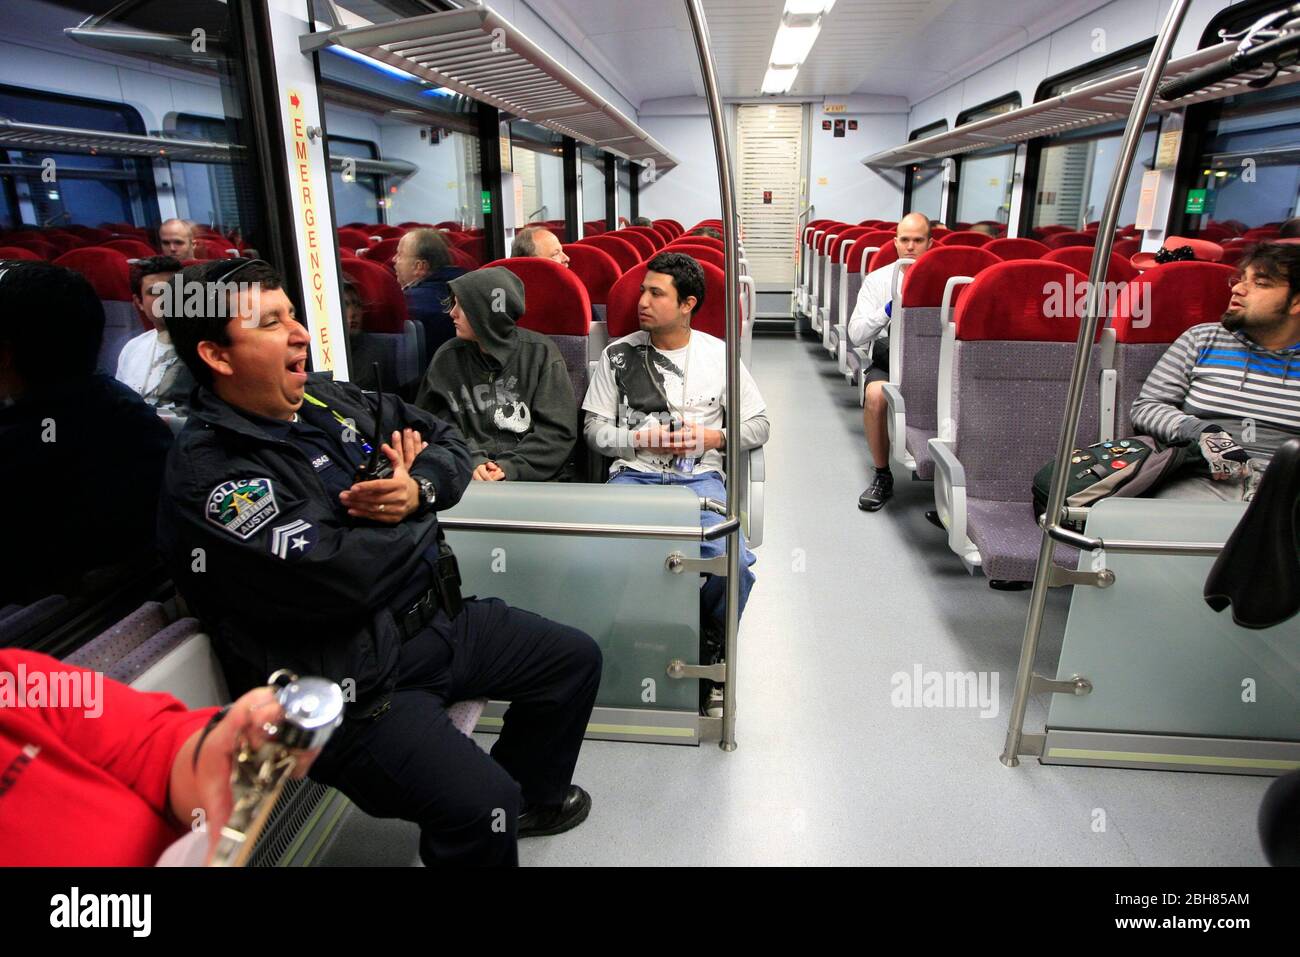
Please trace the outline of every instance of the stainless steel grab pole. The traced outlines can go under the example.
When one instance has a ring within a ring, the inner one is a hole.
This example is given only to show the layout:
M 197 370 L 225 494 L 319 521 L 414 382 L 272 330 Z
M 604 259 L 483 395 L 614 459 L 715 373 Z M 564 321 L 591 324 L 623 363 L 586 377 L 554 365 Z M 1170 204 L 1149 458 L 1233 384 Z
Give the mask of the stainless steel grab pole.
M 1091 350 L 1098 326 L 1102 292 L 1124 189 L 1158 84 L 1191 0 L 1175 0 L 1167 15 L 1136 94 L 1124 134 L 1098 232 L 1098 238 L 1091 269 L 1085 316 L 1081 321 L 1046 514 L 1049 527 L 1044 529 L 1030 600 L 1004 750 L 1000 759 L 1005 766 L 1017 767 L 1033 669 L 1049 587 L 1048 581 L 1056 542 L 1050 531 L 1059 526 L 1069 468 L 1091 357 Z
M 727 392 L 726 408 L 728 431 L 725 458 L 728 521 L 739 517 L 737 482 L 740 453 L 741 418 L 739 378 L 740 335 L 738 311 L 738 231 L 728 136 L 701 0 L 686 0 L 712 124 L 721 198 L 726 262 L 725 279 L 726 298 Z M 735 751 L 737 638 L 739 610 L 740 544 L 738 529 L 727 537 L 726 620 L 725 633 L 726 676 L 720 747 L 725 751 Z

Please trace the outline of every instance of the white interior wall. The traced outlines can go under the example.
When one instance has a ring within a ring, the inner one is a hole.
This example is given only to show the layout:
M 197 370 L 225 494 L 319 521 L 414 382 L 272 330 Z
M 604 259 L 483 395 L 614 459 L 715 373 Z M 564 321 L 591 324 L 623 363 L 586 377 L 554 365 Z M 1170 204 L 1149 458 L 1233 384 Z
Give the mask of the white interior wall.
M 939 92 L 913 104 L 907 127 L 909 131 L 942 119 L 955 126 L 958 113 L 1017 91 L 1024 106 L 1034 102 L 1035 93 L 1042 80 L 1155 36 L 1164 20 L 1172 0 L 1115 0 L 990 66 L 961 79 Z M 1194 51 L 1207 24 L 1219 11 L 1232 4 L 1225 0 L 1194 0 L 1174 47 L 1173 56 L 1181 56 Z
M 638 123 L 678 159 L 679 165 L 653 182 L 640 181 L 639 214 L 652 219 L 672 217 L 688 227 L 703 219 L 722 217 L 712 129 L 703 98 L 691 98 L 651 101 L 643 104 Z
M 858 222 L 866 218 L 895 219 L 902 213 L 902 177 L 898 174 L 883 174 L 862 165 L 861 158 L 889 148 L 906 139 L 907 114 L 905 100 L 889 97 L 878 97 L 880 112 L 848 112 L 840 114 L 824 114 L 820 104 L 814 104 L 810 131 L 809 196 L 817 217 L 832 217 L 848 222 Z M 845 135 L 838 138 L 834 136 L 834 120 L 845 120 Z M 832 120 L 832 130 L 822 130 L 822 120 Z M 849 120 L 858 122 L 858 130 L 848 130 Z

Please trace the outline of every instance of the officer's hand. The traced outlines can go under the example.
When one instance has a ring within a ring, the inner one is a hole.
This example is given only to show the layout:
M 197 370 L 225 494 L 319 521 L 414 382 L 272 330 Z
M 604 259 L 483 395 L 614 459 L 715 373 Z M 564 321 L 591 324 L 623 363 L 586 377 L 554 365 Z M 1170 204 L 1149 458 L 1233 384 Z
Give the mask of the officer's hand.
M 410 477 L 404 454 L 386 443 L 380 450 L 389 458 L 394 474 L 389 478 L 372 480 L 356 483 L 347 491 L 340 493 L 340 500 L 348 509 L 348 515 L 391 525 L 397 524 L 419 507 L 420 500 L 418 484 Z M 395 433 L 395 440 L 402 438 Z
M 393 446 L 402 450 L 402 456 L 408 472 L 418 455 L 429 445 L 417 430 L 408 428 L 399 433 L 394 431 L 392 439 Z
M 501 481 L 506 479 L 506 473 L 494 462 L 489 461 L 483 464 L 486 470 L 486 480 L 491 481 Z

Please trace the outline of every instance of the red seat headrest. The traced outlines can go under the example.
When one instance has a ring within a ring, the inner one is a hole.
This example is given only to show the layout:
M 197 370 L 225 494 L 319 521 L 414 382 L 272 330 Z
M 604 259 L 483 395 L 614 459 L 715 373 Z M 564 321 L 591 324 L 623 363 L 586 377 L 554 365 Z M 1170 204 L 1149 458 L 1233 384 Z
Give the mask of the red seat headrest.
M 1171 343 L 1187 329 L 1197 324 L 1219 322 L 1228 307 L 1232 292 L 1227 281 L 1237 273 L 1232 267 L 1223 264 L 1194 261 L 1175 261 L 1148 270 L 1130 282 L 1117 299 L 1114 322 L 1117 343 Z
M 605 304 L 608 298 L 609 290 L 621 275 L 622 271 L 612 256 L 607 252 L 595 246 L 575 243 L 562 246 L 563 250 L 570 258 L 569 268 L 580 280 L 587 290 L 590 301 L 594 304 Z
M 722 252 L 711 246 L 696 245 L 682 242 L 678 242 L 666 247 L 662 252 L 682 253 L 688 255 L 702 263 L 706 262 L 720 269 L 725 269 L 725 257 Z M 653 256 L 647 263 L 653 260 Z
M 868 273 L 878 270 L 896 261 L 899 257 L 896 242 L 889 242 L 881 245 L 869 262 L 867 268 Z
M 837 234 L 835 240 L 828 245 L 827 253 L 833 263 L 843 263 L 845 255 L 844 249 L 848 242 L 853 241 L 866 234 L 877 231 L 867 227 L 856 226 L 844 229 Z
M 725 243 L 721 240 L 705 235 L 685 234 L 676 238 L 673 242 L 678 244 L 687 243 L 714 248 L 720 252 L 725 251 Z
M 629 226 L 616 231 L 620 234 L 627 232 L 633 232 L 645 236 L 652 244 L 656 250 L 661 249 L 666 245 L 667 241 L 660 233 L 651 227 L 637 226 Z
M 1042 257 L 1045 261 L 1060 262 L 1089 275 L 1095 247 L 1083 246 L 1065 246 L 1050 251 Z M 1123 284 L 1132 280 L 1139 274 L 1139 270 L 1130 263 L 1128 259 L 1112 251 L 1106 277 L 1106 282 Z
M 59 256 L 63 251 L 50 243 L 40 239 L 16 236 L 5 240 L 9 245 L 27 249 L 35 254 L 41 259 L 51 261 Z
M 658 247 L 646 236 L 628 227 L 600 235 L 605 236 L 612 236 L 619 238 L 632 245 L 637 253 L 639 262 L 649 258 L 657 251 Z
M 943 292 L 949 278 L 956 276 L 976 276 L 985 269 L 1003 262 L 998 257 L 982 248 L 971 246 L 955 246 L 951 247 L 934 247 L 922 254 L 904 274 L 902 290 L 902 305 L 908 307 L 939 307 L 942 301 Z M 958 287 L 953 301 L 958 302 L 966 286 Z
M 369 248 L 371 241 L 369 235 L 365 232 L 357 229 L 341 228 L 337 233 L 340 246 L 354 251 Z
M 896 232 L 887 230 L 869 230 L 853 239 L 845 261 L 850 272 L 862 272 L 863 259 L 869 249 L 882 247 L 886 245 L 893 246 Z
M 591 302 L 585 286 L 572 270 L 550 260 L 537 257 L 514 257 L 493 262 L 482 268 L 504 267 L 518 276 L 525 288 L 525 312 L 518 321 L 518 327 L 549 335 L 587 336 L 590 332 L 591 314 Z
M 202 260 L 209 260 L 229 258 L 235 258 L 230 251 L 235 248 L 230 245 L 228 241 L 199 238 L 194 240 L 194 248 L 196 257 Z
M 1063 264 L 1038 260 L 1014 260 L 1001 262 L 982 271 L 966 289 L 955 310 L 956 337 L 960 340 L 995 340 L 1075 342 L 1081 317 L 1076 307 L 1087 284 L 1087 276 Z M 1103 324 L 1098 325 L 1099 336 Z
M 638 303 L 641 293 L 641 285 L 648 270 L 643 262 L 625 273 L 611 289 L 606 316 L 609 340 L 621 338 L 639 330 Z M 699 305 L 691 321 L 692 328 L 725 340 L 725 280 L 722 270 L 708 263 L 701 263 L 706 283 L 704 304 Z
M 20 247 L 0 246 L 0 260 L 41 261 L 41 257 L 32 251 Z
M 116 239 L 99 244 L 99 248 L 113 249 L 122 253 L 131 259 L 148 258 L 160 255 L 147 244 L 139 240 L 125 239 Z
M 1063 231 L 1047 234 L 1043 241 L 1049 248 L 1054 249 L 1070 246 L 1095 246 L 1096 240 L 1096 233 Z M 1039 231 L 1046 234 L 1046 228 Z
M 341 267 L 345 275 L 358 287 L 365 309 L 363 326 L 366 332 L 402 334 L 408 317 L 405 296 L 394 275 L 385 267 L 375 262 L 360 258 L 341 259 Z
M 636 245 L 626 239 L 622 238 L 611 233 L 606 233 L 595 237 L 588 237 L 578 241 L 578 245 L 589 245 L 602 250 L 609 254 L 617 263 L 622 273 L 641 263 L 641 256 Z
M 371 227 L 369 235 L 374 236 L 378 236 L 383 239 L 394 238 L 400 238 L 407 230 L 397 226 L 384 224 Z
M 83 275 L 90 283 L 102 301 L 132 302 L 132 295 L 129 280 L 129 265 L 126 256 L 116 250 L 93 247 L 70 250 L 54 260 L 54 264 L 71 269 Z
M 1023 259 L 1040 259 L 1050 251 L 1049 247 L 1039 241 L 1027 238 L 999 238 L 993 240 L 982 248 L 1004 260 Z
M 359 249 L 358 254 L 360 258 L 383 266 L 388 269 L 392 270 L 392 261 L 397 251 L 400 237 L 383 239 L 372 246 Z
M 961 230 L 947 233 L 936 240 L 937 244 L 943 246 L 955 246 L 960 245 L 978 247 L 986 246 L 993 238 L 981 232 L 969 230 Z

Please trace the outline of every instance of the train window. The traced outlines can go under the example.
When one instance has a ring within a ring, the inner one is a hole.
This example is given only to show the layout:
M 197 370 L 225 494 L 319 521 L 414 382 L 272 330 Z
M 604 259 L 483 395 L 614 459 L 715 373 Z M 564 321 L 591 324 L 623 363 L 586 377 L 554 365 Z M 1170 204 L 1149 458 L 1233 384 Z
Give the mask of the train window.
M 241 189 L 248 194 L 248 177 L 238 177 L 232 163 L 195 163 L 174 161 L 171 165 L 173 177 L 172 182 L 178 215 L 196 222 L 224 224 L 228 228 L 244 228 L 240 208 L 246 210 L 255 206 L 255 199 L 250 195 L 241 196 Z M 175 119 L 174 132 L 177 137 L 215 143 L 230 144 L 229 125 L 225 119 L 178 113 Z
M 585 145 L 580 145 L 579 150 L 581 170 L 582 217 L 585 223 L 592 223 L 595 229 L 583 228 L 586 233 L 604 231 L 607 216 L 606 211 L 606 183 L 604 154 L 598 149 Z
M 526 222 L 549 222 L 563 225 L 566 212 L 564 179 L 563 138 L 550 130 L 519 120 L 510 123 L 513 167 L 522 184 L 524 217 Z M 603 210 L 603 194 L 599 207 Z
M 905 213 L 920 212 L 926 215 L 932 220 L 944 220 L 944 212 L 942 205 L 942 162 L 933 162 L 909 166 L 905 186 Z M 912 131 L 908 138 L 910 142 L 948 130 L 948 121 L 939 121 Z
M 40 226 L 65 225 L 95 226 L 103 222 L 157 222 L 157 209 L 148 162 L 142 159 L 76 152 L 55 152 L 34 143 L 29 146 L 20 143 L 0 150 L 0 162 L 5 162 L 5 203 L 0 219 L 3 228 L 14 228 L 24 223 Z M 0 117 L 26 126 L 37 125 L 142 135 L 147 131 L 139 111 L 128 105 L 5 86 L 0 88 Z
M 1012 147 L 967 153 L 962 157 L 958 182 L 957 210 L 956 219 L 963 222 L 995 221 L 1005 225 L 1009 220 L 1016 148 Z M 960 113 L 957 118 L 957 126 L 961 126 L 1006 113 L 1019 108 L 1022 102 L 1019 94 L 1013 94 Z
M 1051 138 L 1042 150 L 1034 197 L 1032 227 L 1062 226 L 1077 230 L 1099 220 L 1117 162 L 1123 133 L 1123 123 L 1090 129 L 1087 136 Z M 1158 121 L 1151 121 L 1144 130 L 1132 169 L 1126 183 L 1118 221 L 1119 226 L 1133 222 L 1136 216 L 1143 174 L 1153 168 L 1158 138 Z
M 357 163 L 347 163 L 346 159 L 380 159 L 379 146 L 373 141 L 335 135 L 329 135 L 328 142 L 331 159 L 342 158 L 346 161 L 338 164 L 339 168 L 331 171 L 335 218 L 339 223 L 356 222 L 367 223 L 380 221 L 385 197 L 382 177 L 371 173 L 359 172 Z
M 1202 212 L 1192 214 L 1192 225 L 1200 229 L 1212 221 L 1250 228 L 1278 224 L 1296 215 L 1300 199 L 1300 109 L 1291 90 L 1285 87 L 1263 90 L 1222 100 L 1206 129 L 1192 188 L 1206 191 L 1200 195 L 1192 194 L 1183 209 L 1200 208 Z
M 1032 227 L 1061 226 L 1078 231 L 1099 220 L 1117 162 L 1125 124 L 1118 122 L 1039 140 L 1030 148 L 1039 155 L 1028 165 L 1038 173 L 1026 186 L 1029 191 Z M 1044 81 L 1037 90 L 1035 102 L 1075 90 L 1146 65 L 1155 42 L 1148 40 Z M 1143 174 L 1153 167 L 1158 137 L 1159 119 L 1151 119 L 1145 128 L 1124 191 L 1118 225 L 1132 223 L 1136 216 Z

